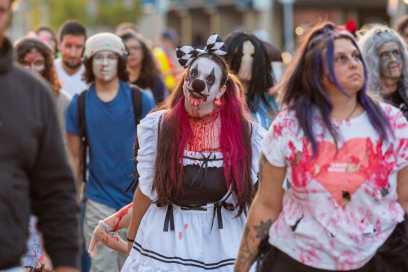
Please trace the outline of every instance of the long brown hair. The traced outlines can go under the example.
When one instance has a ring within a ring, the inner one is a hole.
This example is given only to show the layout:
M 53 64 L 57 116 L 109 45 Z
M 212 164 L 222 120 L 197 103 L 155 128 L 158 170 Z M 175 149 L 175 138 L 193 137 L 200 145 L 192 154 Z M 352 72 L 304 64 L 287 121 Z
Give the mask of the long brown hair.
M 37 51 L 44 57 L 45 61 L 45 68 L 41 75 L 44 79 L 50 83 L 54 96 L 59 96 L 61 87 L 56 72 L 54 64 L 54 59 L 52 51 L 48 46 L 39 40 L 34 38 L 25 38 L 17 42 L 16 48 L 17 60 L 20 64 L 22 64 L 26 55 L 33 49 Z
M 228 67 L 222 59 L 213 55 L 203 55 L 202 57 L 206 57 L 216 62 L 221 68 L 223 72 L 223 84 L 226 84 L 226 90 L 222 98 L 222 105 L 220 110 L 221 124 L 220 144 L 224 159 L 224 175 L 228 186 L 231 186 L 237 197 L 239 210 L 240 214 L 249 203 L 252 194 L 251 171 L 252 152 L 251 143 L 251 130 L 248 118 L 248 113 L 242 93 L 238 89 L 239 84 L 237 79 L 231 74 L 229 74 Z M 183 83 L 186 77 L 186 72 L 176 89 L 160 109 L 168 109 L 162 119 L 158 141 L 158 153 L 156 159 L 156 170 L 153 185 L 153 189 L 158 193 L 158 205 L 166 205 L 176 198 L 182 190 L 182 170 L 183 166 L 181 162 L 186 144 L 191 134 L 191 128 L 184 105 Z
M 148 88 L 152 90 L 155 86 L 155 81 L 157 77 L 161 77 L 161 74 L 157 66 L 154 58 L 152 53 L 145 40 L 141 35 L 136 35 L 131 32 L 127 32 L 121 35 L 120 37 L 125 44 L 130 40 L 134 39 L 140 43 L 142 51 L 142 60 L 139 78 L 137 80 L 137 85 L 140 87 L 145 89 Z

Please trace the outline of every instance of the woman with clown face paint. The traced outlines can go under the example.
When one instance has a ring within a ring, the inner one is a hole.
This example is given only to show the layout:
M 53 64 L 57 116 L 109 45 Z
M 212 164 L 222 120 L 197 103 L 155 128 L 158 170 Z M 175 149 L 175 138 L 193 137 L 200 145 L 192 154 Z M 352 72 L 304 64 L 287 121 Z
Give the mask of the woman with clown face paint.
M 180 63 L 188 69 L 178 87 L 162 109 L 148 115 L 140 124 L 138 128 L 139 151 L 137 156 L 139 180 L 138 187 L 134 195 L 133 208 L 127 207 L 104 221 L 95 231 L 94 240 L 102 242 L 124 252 L 124 244 L 114 243 L 119 240 L 108 234 L 130 223 L 128 237 L 130 252 L 122 271 L 167 271 L 207 271 L 232 272 L 245 220 L 245 214 L 253 193 L 253 185 L 257 180 L 259 153 L 259 145 L 264 131 L 261 127 L 248 121 L 238 88 L 237 82 L 229 72 L 228 67 L 222 58 L 225 53 L 222 42 L 217 35 L 212 35 L 208 40 L 206 49 L 201 50 L 186 46 L 179 48 L 177 52 Z

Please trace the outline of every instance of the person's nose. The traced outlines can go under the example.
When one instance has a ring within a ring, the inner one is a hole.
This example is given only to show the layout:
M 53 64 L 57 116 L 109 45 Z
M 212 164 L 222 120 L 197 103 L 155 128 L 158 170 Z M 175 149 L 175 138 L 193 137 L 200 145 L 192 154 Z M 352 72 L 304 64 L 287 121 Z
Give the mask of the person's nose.
M 192 88 L 194 92 L 200 93 L 204 91 L 206 87 L 206 85 L 204 81 L 200 79 L 194 79 L 192 83 Z
M 357 67 L 359 63 L 359 59 L 355 58 L 351 58 L 350 64 L 350 68 L 354 68 L 353 69 Z
M 395 54 L 394 53 L 390 53 L 390 60 L 393 62 L 397 61 L 397 58 Z
M 77 50 L 74 48 L 70 48 L 69 51 L 69 56 L 72 57 L 76 57 L 77 55 Z

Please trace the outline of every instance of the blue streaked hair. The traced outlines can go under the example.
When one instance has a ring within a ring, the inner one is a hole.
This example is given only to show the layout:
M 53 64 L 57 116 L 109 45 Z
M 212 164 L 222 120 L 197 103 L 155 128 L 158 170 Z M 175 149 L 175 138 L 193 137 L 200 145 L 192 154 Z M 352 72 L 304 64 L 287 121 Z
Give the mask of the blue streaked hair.
M 305 38 L 297 51 L 293 60 L 286 71 L 281 82 L 276 87 L 280 93 L 282 102 L 290 110 L 294 111 L 298 122 L 306 137 L 312 145 L 313 153 L 316 155 L 318 151 L 317 142 L 313 130 L 313 117 L 316 110 L 319 112 L 323 122 L 324 128 L 328 130 L 337 144 L 338 134 L 331 121 L 331 114 L 333 107 L 330 98 L 322 84 L 324 73 L 324 68 L 327 67 L 329 80 L 334 84 L 339 91 L 346 95 L 348 95 L 341 87 L 336 77 L 334 69 L 334 41 L 337 39 L 349 39 L 361 55 L 361 52 L 353 36 L 343 29 L 330 22 L 324 22 L 314 26 Z M 357 95 L 358 102 L 365 110 L 371 124 L 382 140 L 388 140 L 393 134 L 391 127 L 384 113 L 379 105 L 371 98 L 366 94 L 367 82 L 367 68 L 362 56 L 361 59 L 364 69 L 364 76 L 365 78 L 363 86 Z

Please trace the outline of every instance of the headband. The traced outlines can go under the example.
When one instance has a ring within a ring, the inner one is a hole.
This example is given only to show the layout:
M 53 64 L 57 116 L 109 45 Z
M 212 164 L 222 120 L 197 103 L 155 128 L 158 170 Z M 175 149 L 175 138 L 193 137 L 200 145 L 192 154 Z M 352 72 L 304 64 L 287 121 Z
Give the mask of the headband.
M 223 56 L 227 54 L 226 49 L 225 51 L 224 43 L 218 35 L 219 34 L 213 34 L 208 38 L 206 47 L 203 49 L 195 48 L 191 46 L 185 46 L 176 48 L 176 54 L 179 62 L 185 69 L 197 58 L 201 55 L 205 54 L 209 54 L 219 56 Z

